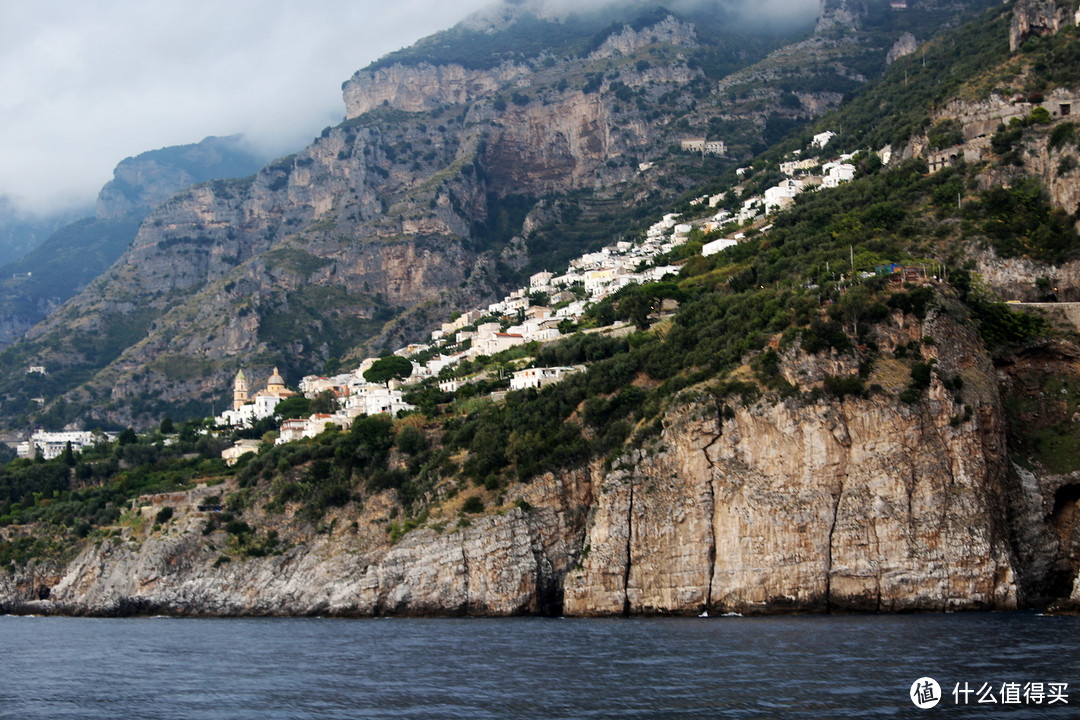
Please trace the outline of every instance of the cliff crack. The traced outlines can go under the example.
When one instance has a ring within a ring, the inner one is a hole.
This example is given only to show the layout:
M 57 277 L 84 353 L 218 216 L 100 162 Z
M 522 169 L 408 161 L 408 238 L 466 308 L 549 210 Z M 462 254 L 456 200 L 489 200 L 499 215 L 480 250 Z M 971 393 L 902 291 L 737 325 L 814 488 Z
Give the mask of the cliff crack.
M 629 585 L 632 561 L 631 554 L 633 523 L 633 510 L 634 492 L 633 479 L 631 478 L 630 482 L 627 521 L 626 558 L 624 574 L 624 595 L 623 614 L 626 618 L 630 616 L 630 610 Z
M 939 448 L 937 457 L 942 458 L 947 483 L 942 492 L 940 529 L 943 541 L 940 546 L 941 550 L 940 558 L 944 583 L 943 603 L 942 610 L 947 611 L 949 608 L 951 592 L 951 574 L 948 569 L 949 552 L 948 548 L 953 547 L 949 536 L 951 527 L 949 522 L 950 502 L 957 484 L 953 463 L 953 457 L 948 443 L 943 435 L 944 429 L 932 423 L 932 418 L 927 418 L 924 413 L 920 427 L 923 438 L 935 440 Z
M 833 544 L 834 532 L 836 527 L 840 502 L 843 492 L 843 482 L 841 479 L 841 486 L 834 499 L 832 520 L 829 528 L 828 539 L 826 563 L 825 584 L 825 612 L 831 612 L 831 579 L 833 560 Z
M 833 567 L 834 534 L 838 520 L 839 508 L 843 496 L 845 485 L 845 479 L 849 471 L 849 464 L 845 462 L 842 473 L 838 473 L 839 487 L 835 496 L 833 506 L 833 514 L 829 529 L 826 563 L 825 588 L 825 611 L 830 613 L 832 606 L 831 589 L 831 579 Z M 844 427 L 844 431 L 847 442 L 840 444 L 847 448 L 850 454 L 851 442 L 851 437 L 847 422 L 846 414 L 841 412 L 840 417 Z
M 882 577 L 882 568 L 881 543 L 875 518 L 870 518 L 875 540 L 874 553 L 876 560 L 876 603 L 875 612 L 881 612 L 882 596 L 882 589 L 881 585 Z
M 717 473 L 715 464 L 709 454 L 709 450 L 722 438 L 719 432 L 708 445 L 702 451 L 706 462 L 710 469 L 709 477 L 706 478 L 709 504 L 708 514 L 710 543 L 708 559 L 708 584 L 704 604 L 703 611 L 709 611 L 712 606 L 712 596 L 717 556 L 716 513 L 716 494 L 715 485 Z M 722 430 L 722 410 L 718 409 L 718 428 Z
M 462 543 L 461 547 L 463 568 L 463 592 L 462 613 L 468 615 L 470 602 L 469 593 L 469 567 L 468 558 L 465 546 L 465 535 L 463 532 L 462 537 Z

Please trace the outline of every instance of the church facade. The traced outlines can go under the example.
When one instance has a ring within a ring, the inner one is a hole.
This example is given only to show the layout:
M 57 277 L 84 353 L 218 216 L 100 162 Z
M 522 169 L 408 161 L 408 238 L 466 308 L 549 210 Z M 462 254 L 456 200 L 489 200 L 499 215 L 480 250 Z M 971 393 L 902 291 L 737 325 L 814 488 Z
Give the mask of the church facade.
M 286 388 L 283 378 L 276 367 L 268 379 L 266 387 L 251 396 L 249 383 L 243 369 L 239 370 L 234 380 L 233 403 L 232 409 L 215 418 L 216 425 L 246 427 L 261 419 L 271 416 L 279 402 L 296 394 Z

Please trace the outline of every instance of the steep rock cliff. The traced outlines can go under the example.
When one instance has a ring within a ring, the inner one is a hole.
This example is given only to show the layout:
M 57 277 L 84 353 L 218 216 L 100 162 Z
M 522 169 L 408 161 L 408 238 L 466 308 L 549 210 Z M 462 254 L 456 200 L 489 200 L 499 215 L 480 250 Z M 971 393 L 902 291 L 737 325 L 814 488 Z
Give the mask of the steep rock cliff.
M 358 516 L 337 515 L 326 519 L 330 530 L 319 533 L 289 524 L 287 517 L 261 516 L 260 527 L 280 533 L 280 550 L 264 557 L 227 556 L 229 538 L 221 529 L 208 535 L 201 532 L 212 515 L 198 510 L 199 503 L 219 486 L 159 498 L 141 512 L 149 519 L 164 503 L 176 509 L 176 518 L 162 531 L 126 528 L 122 535 L 89 546 L 64 569 L 34 569 L 0 579 L 0 608 L 47 613 L 107 615 L 139 613 L 164 613 L 186 615 L 497 615 L 542 614 L 560 611 L 563 577 L 578 555 L 591 488 L 589 469 L 542 477 L 514 495 L 528 501 L 528 511 L 515 507 L 499 514 L 476 518 L 468 528 L 440 533 L 430 529 L 416 530 L 395 546 L 389 543 L 384 527 L 387 503 L 374 502 Z M 359 521 L 354 529 L 347 526 L 353 516 Z
M 881 360 L 883 389 L 868 397 L 832 401 L 812 392 L 783 400 L 769 395 L 747 405 L 701 388 L 687 390 L 664 417 L 658 439 L 613 460 L 549 473 L 509 488 L 499 507 L 447 529 L 457 515 L 451 499 L 446 511 L 392 544 L 387 531 L 395 503 L 387 493 L 332 511 L 315 526 L 295 515 L 297 505 L 273 510 L 260 500 L 243 512 L 251 533 L 271 543 L 258 552 L 243 549 L 198 506 L 209 495 L 234 489 L 221 486 L 150 498 L 108 537 L 88 544 L 66 567 L 32 568 L 2 579 L 0 607 L 6 611 L 84 613 L 419 615 L 557 613 L 584 615 L 811 612 L 1010 609 L 1070 596 L 1080 562 L 1080 485 L 1074 476 L 1015 466 L 1010 459 L 1010 417 L 997 387 L 1003 382 L 1011 404 L 1030 382 L 1034 356 L 1000 376 L 971 330 L 942 311 L 920 323 L 896 314 L 880 331 L 883 350 L 931 335 L 936 342 L 923 345 L 924 359 L 936 361 L 932 384 L 915 404 L 898 401 L 886 376 L 903 366 Z M 858 371 L 831 353 L 808 356 L 793 347 L 782 354 L 782 372 L 811 389 L 831 374 Z M 1059 356 L 1080 389 L 1076 358 L 1063 345 Z M 177 512 L 160 530 L 148 525 L 165 504 Z M 962 389 L 943 383 L 945 377 L 961 377 Z
M 1058 3 L 1053 0 L 1017 0 L 1014 8 L 1012 22 L 1010 26 L 1010 50 L 1015 52 L 1029 37 L 1055 34 L 1064 26 L 1073 22 L 1073 18 L 1067 5 Z
M 567 580 L 565 611 L 569 614 L 813 611 L 836 610 L 877 611 L 1015 608 L 1022 599 L 1004 499 L 1015 483 L 1005 452 L 1005 436 L 996 391 L 979 392 L 978 411 L 965 423 L 954 422 L 956 401 L 939 384 L 914 408 L 884 397 L 811 404 L 796 400 L 735 407 L 726 412 L 705 401 L 666 418 L 664 437 L 653 451 L 640 451 L 604 479 L 591 516 L 586 559 Z M 939 357 L 943 373 L 966 364 L 965 376 L 988 378 L 987 357 Z

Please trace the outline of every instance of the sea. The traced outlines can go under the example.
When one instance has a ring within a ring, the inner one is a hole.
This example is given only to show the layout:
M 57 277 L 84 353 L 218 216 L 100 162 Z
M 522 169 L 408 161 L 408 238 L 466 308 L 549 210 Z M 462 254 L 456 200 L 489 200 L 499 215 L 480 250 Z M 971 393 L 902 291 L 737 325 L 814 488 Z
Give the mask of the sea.
M 531 618 L 373 619 L 268 618 L 234 619 L 0 617 L 0 718 L 144 719 L 457 718 L 816 718 L 1080 718 L 1080 618 L 1025 613 L 596 619 Z

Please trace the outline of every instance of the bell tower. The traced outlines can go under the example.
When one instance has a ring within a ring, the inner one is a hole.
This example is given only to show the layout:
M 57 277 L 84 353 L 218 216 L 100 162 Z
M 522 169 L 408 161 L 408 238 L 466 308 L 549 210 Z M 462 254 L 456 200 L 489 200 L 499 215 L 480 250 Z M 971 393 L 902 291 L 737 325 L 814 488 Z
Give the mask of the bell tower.
M 237 372 L 234 384 L 234 396 L 233 409 L 238 410 L 244 405 L 248 403 L 248 393 L 249 389 L 247 380 L 242 369 Z

